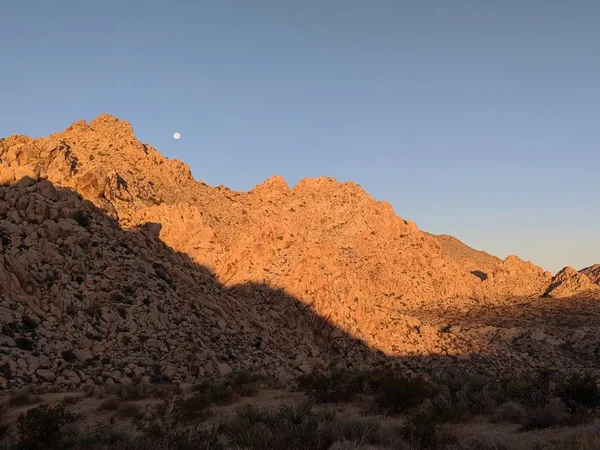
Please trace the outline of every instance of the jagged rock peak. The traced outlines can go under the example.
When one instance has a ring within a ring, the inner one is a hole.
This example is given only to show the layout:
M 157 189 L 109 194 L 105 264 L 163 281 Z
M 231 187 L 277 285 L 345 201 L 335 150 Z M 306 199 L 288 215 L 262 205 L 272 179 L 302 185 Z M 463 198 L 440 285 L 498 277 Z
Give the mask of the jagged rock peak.
M 569 297 L 585 293 L 596 292 L 600 291 L 600 285 L 596 284 L 584 271 L 579 272 L 574 268 L 570 266 L 567 266 L 560 271 L 559 271 L 553 279 L 552 282 L 545 295 L 558 298 Z
M 290 192 L 290 188 L 283 176 L 277 175 L 269 178 L 262 183 L 254 187 L 251 192 L 255 194 L 272 193 L 286 193 Z

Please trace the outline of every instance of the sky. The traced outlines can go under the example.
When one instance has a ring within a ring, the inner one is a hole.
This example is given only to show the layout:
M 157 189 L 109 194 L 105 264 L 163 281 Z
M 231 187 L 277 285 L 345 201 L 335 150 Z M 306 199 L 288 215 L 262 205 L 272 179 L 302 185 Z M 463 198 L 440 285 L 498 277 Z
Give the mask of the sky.
M 166 156 L 188 162 L 195 179 L 244 191 L 274 175 L 282 175 L 291 187 L 304 177 L 328 176 L 358 183 L 376 199 L 389 201 L 397 214 L 429 232 L 454 235 L 469 245 L 503 257 L 513 253 L 555 272 L 568 264 L 580 269 L 600 261 L 600 26 L 600 3 L 592 0 L 465 1 L 342 0 L 162 1 L 2 0 L 0 20 L 0 136 L 23 134 L 37 137 L 60 131 L 76 121 L 108 113 L 130 122 L 139 139 L 154 146 Z

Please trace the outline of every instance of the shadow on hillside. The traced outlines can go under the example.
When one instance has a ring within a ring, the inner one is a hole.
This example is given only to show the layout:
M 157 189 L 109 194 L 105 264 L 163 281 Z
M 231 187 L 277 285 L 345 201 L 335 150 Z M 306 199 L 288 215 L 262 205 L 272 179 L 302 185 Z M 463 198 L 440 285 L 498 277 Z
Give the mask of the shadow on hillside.
M 111 327 L 127 326 L 127 321 L 139 316 L 150 317 L 157 311 L 163 321 L 171 322 L 162 332 L 150 337 L 160 342 L 152 348 L 129 345 L 124 341 L 107 347 L 104 358 L 116 357 L 125 363 L 137 352 L 146 354 L 164 370 L 166 364 L 186 364 L 191 377 L 206 375 L 202 368 L 188 369 L 194 365 L 194 360 L 178 361 L 172 354 L 180 349 L 171 343 L 178 335 L 177 325 L 187 316 L 198 315 L 202 319 L 191 335 L 198 338 L 180 344 L 193 355 L 199 355 L 208 350 L 213 352 L 217 361 L 236 369 L 262 370 L 275 375 L 285 372 L 290 376 L 338 367 L 361 371 L 366 365 L 381 365 L 419 372 L 436 373 L 447 369 L 453 372 L 476 372 L 499 376 L 506 368 L 496 367 L 487 354 L 466 354 L 450 356 L 443 354 L 405 355 L 389 356 L 335 325 L 329 318 L 320 316 L 308 305 L 281 289 L 275 289 L 265 284 L 249 283 L 227 287 L 220 284 L 211 270 L 194 262 L 187 254 L 174 250 L 159 239 L 161 224 L 149 223 L 134 230 L 122 230 L 115 220 L 87 202 L 81 205 L 86 214 L 97 215 L 99 221 L 107 220 L 116 234 L 119 245 L 126 247 L 140 240 L 147 242 L 161 262 L 155 262 L 153 275 L 165 293 L 182 297 L 181 305 L 162 306 L 163 296 L 159 291 L 153 299 L 140 299 L 133 294 L 126 302 L 114 294 L 108 303 L 99 306 L 99 313 L 120 311 Z M 22 322 L 15 325 L 3 320 L 3 332 L 13 340 L 30 340 L 28 346 L 20 347 L 20 359 L 27 359 L 28 355 L 39 356 L 50 337 L 41 338 L 27 325 L 28 319 L 23 315 Z M 62 370 L 83 366 L 72 360 L 72 354 L 54 352 L 53 367 Z M 7 212 L 0 213 L 0 234 L 5 244 L 3 251 L 8 254 L 16 250 L 10 247 L 14 237 L 2 223 L 9 220 Z M 184 272 L 205 274 L 201 279 L 190 278 L 176 279 L 168 269 L 174 260 Z M 89 323 L 82 325 L 82 329 L 104 330 L 104 336 L 98 336 L 107 342 L 109 333 L 117 333 L 104 323 L 97 324 L 90 318 Z M 496 311 L 495 318 L 500 314 L 503 321 L 518 316 L 519 307 Z M 45 318 L 56 316 L 51 320 L 76 322 L 65 313 L 59 317 L 49 312 Z M 486 323 L 486 315 L 484 309 L 472 318 L 480 323 Z M 0 353 L 7 357 L 15 354 L 14 349 L 0 347 Z M 149 334 L 153 331 L 140 328 L 134 332 L 136 337 Z M 468 313 L 452 318 L 458 322 L 470 321 Z M 89 255 L 92 243 L 80 243 L 85 254 Z M 57 188 L 57 191 L 75 193 L 67 188 Z M 129 284 L 123 283 L 123 289 L 133 289 Z M 82 227 L 86 221 L 74 218 Z M 144 261 L 138 260 L 134 263 L 140 268 Z M 4 378 L 10 377 L 10 371 L 4 370 Z M 12 187 L 24 191 L 32 188 Z M 92 264 L 88 258 L 84 264 Z

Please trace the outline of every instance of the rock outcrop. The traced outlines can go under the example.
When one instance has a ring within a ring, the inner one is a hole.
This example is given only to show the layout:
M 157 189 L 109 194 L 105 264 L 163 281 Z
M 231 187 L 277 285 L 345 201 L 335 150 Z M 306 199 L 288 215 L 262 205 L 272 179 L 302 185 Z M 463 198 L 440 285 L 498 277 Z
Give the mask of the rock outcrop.
M 112 381 L 126 383 L 167 376 L 171 380 L 190 381 L 197 377 L 242 368 L 275 376 L 292 376 L 310 368 L 326 367 L 342 348 L 350 357 L 345 362 L 375 360 L 377 354 L 343 332 L 331 338 L 333 327 L 290 296 L 257 284 L 224 288 L 209 270 L 196 264 L 186 255 L 175 252 L 158 239 L 151 224 L 130 231 L 122 230 L 116 222 L 70 189 L 56 188 L 48 181 L 35 182 L 26 176 L 15 186 L 0 187 L 0 321 L 3 333 L 0 345 L 0 387 L 17 387 L 30 383 L 57 383 L 68 387 Z
M 593 281 L 586 273 L 585 269 L 579 272 L 572 267 L 568 266 L 561 270 L 554 278 L 550 286 L 545 294 L 547 296 L 560 298 L 569 297 L 586 293 L 600 293 L 600 285 Z M 590 267 L 587 271 L 591 276 L 594 276 L 594 272 Z
M 527 357 L 495 342 L 496 336 L 515 336 L 514 326 L 488 337 L 489 326 L 449 333 L 449 317 L 458 319 L 476 308 L 511 304 L 516 299 L 572 295 L 597 289 L 600 271 L 597 265 L 579 272 L 567 268 L 556 276 L 513 255 L 503 259 L 472 249 L 451 236 L 436 236 L 420 231 L 415 224 L 396 215 L 389 203 L 374 200 L 357 184 L 327 178 L 307 179 L 290 188 L 282 177 L 273 177 L 246 193 L 196 182 L 186 164 L 165 158 L 154 148 L 137 140 L 129 123 L 105 114 L 89 123 L 80 120 L 62 132 L 38 140 L 16 135 L 0 140 L 0 320 L 3 326 L 0 386 L 15 387 L 31 381 L 75 386 L 81 383 L 120 382 L 162 376 L 181 381 L 243 367 L 285 377 L 335 363 L 352 364 L 411 357 L 490 355 L 489 366 Z

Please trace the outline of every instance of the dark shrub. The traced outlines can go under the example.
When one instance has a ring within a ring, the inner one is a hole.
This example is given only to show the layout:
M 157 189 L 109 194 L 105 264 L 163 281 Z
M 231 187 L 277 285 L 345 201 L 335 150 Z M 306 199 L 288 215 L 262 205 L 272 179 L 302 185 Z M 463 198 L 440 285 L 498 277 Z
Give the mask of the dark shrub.
M 119 408 L 118 414 L 120 417 L 133 418 L 140 418 L 143 414 L 139 406 L 138 405 L 129 403 L 124 405 Z
M 232 402 L 235 394 L 242 397 L 253 396 L 259 391 L 261 378 L 246 371 L 241 371 L 228 375 L 222 381 L 204 380 L 193 386 L 193 390 L 197 396 L 203 396 L 207 402 L 217 404 L 227 404 Z
M 453 377 L 443 379 L 437 386 L 437 392 L 433 399 L 433 408 L 435 413 L 439 420 L 446 421 L 458 421 L 463 419 L 466 414 L 480 414 L 491 411 L 495 405 L 492 392 L 487 380 L 477 377 L 465 377 L 459 378 Z
M 65 425 L 75 422 L 78 418 L 78 416 L 66 410 L 64 405 L 59 405 L 51 408 L 47 405 L 42 405 L 36 408 L 33 408 L 18 417 L 18 429 L 22 443 L 21 448 L 47 448 L 60 442 L 62 438 L 62 431 Z
M 332 416 L 325 412 L 317 412 L 313 411 L 310 403 L 305 402 L 294 405 L 284 405 L 277 410 L 256 408 L 252 406 L 248 406 L 237 411 L 235 417 L 224 424 L 220 429 L 229 439 L 234 448 L 257 449 L 278 449 L 301 450 L 307 449 L 326 450 L 332 443 L 319 430 L 321 425 L 331 420 Z
M 514 380 L 505 381 L 503 395 L 505 399 L 513 400 L 530 407 L 537 407 L 546 405 L 549 401 L 551 397 L 550 386 L 550 373 L 541 371 L 536 373 L 523 375 Z
M 128 385 L 122 384 L 118 386 L 116 393 L 119 398 L 124 401 L 134 401 L 141 400 L 148 397 L 145 386 L 141 384 L 130 384 Z
M 333 371 L 329 373 L 302 375 L 296 378 L 297 385 L 299 390 L 305 393 L 318 403 L 323 403 L 346 402 L 351 401 L 360 393 L 364 392 L 364 382 L 368 382 L 368 376 L 361 374 L 354 374 L 348 371 Z
M 153 408 L 148 416 L 142 415 L 134 418 L 134 422 L 139 430 L 145 435 L 153 439 L 163 439 L 193 432 L 197 432 L 200 428 L 201 422 L 211 415 L 209 408 L 210 404 L 202 394 L 197 394 L 192 397 L 187 399 L 180 397 L 171 397 Z
M 105 400 L 100 404 L 99 409 L 99 410 L 110 411 L 115 411 L 119 409 L 120 405 L 120 401 L 117 397 L 112 397 Z
M 435 417 L 431 412 L 426 409 L 421 410 L 416 412 L 408 417 L 402 430 L 403 435 L 407 441 L 417 448 L 422 449 L 435 449 L 437 445 L 437 422 Z
M 8 407 L 18 407 L 22 406 L 31 405 L 40 401 L 38 397 L 33 396 L 28 390 L 23 390 L 12 394 L 8 402 Z
M 520 423 L 522 422 L 526 413 L 526 410 L 524 406 L 520 404 L 513 401 L 509 401 L 499 406 L 493 415 L 493 422 L 499 422 Z
M 83 397 L 79 396 L 66 396 L 61 400 L 61 404 L 66 405 L 64 406 L 73 405 L 77 403 L 83 399 Z
M 397 377 L 390 374 L 384 374 L 379 381 L 379 385 L 375 397 L 376 402 L 387 411 L 394 414 L 406 412 L 420 405 L 431 393 L 431 386 L 424 380 L 420 378 Z
M 600 404 L 600 390 L 598 386 L 598 381 L 597 377 L 589 374 L 574 374 L 557 385 L 556 389 L 556 393 L 570 410 L 574 412 L 581 408 L 588 408 L 596 406 Z
M 550 427 L 563 425 L 567 417 L 565 413 L 559 405 L 553 404 L 548 404 L 544 406 L 535 408 L 528 411 L 523 418 L 521 430 L 525 431 L 549 428 Z

